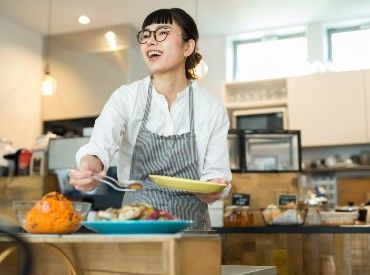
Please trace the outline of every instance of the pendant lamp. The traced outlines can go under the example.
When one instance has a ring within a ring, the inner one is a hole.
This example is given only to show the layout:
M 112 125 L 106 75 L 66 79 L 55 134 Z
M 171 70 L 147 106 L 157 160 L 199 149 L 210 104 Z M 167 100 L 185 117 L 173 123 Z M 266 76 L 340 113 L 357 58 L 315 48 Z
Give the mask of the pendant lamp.
M 195 74 L 197 75 L 198 79 L 201 79 L 202 78 L 207 74 L 208 70 L 208 65 L 205 63 L 203 57 L 201 60 L 195 68 Z
M 46 96 L 54 94 L 56 90 L 57 86 L 56 82 L 52 75 L 50 73 L 49 59 L 50 51 L 50 46 L 51 24 L 51 20 L 52 4 L 52 0 L 48 0 L 48 15 L 47 30 L 48 34 L 46 38 L 45 39 L 45 67 L 44 74 L 42 82 L 42 95 Z

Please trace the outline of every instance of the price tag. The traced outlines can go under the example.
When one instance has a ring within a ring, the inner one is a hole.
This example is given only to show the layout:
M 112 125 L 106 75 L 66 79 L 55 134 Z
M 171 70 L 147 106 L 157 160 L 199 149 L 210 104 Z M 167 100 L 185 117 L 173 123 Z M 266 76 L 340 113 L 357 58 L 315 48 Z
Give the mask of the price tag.
M 278 204 L 279 206 L 283 206 L 291 202 L 297 203 L 297 195 L 293 194 L 279 194 L 278 199 Z
M 250 206 L 250 196 L 249 194 L 241 193 L 234 193 L 232 196 L 232 205 Z

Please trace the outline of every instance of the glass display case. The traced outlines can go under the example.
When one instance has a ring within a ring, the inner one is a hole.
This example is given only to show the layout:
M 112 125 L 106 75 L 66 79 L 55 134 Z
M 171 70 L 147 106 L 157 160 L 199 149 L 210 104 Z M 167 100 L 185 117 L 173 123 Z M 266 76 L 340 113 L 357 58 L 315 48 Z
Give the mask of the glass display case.
M 245 166 L 241 152 L 244 151 L 243 144 L 243 140 L 242 131 L 235 129 L 230 129 L 228 133 L 228 137 L 227 138 L 229 153 L 230 167 L 231 171 L 236 172 L 240 172 L 242 171 L 244 166 Z
M 244 154 L 246 166 L 245 169 L 246 172 L 263 172 L 267 171 L 272 172 L 297 172 L 301 170 L 301 150 L 300 131 L 278 131 L 268 132 L 248 131 L 244 131 L 244 146 L 245 150 Z
M 230 161 L 230 167 L 233 172 L 301 172 L 301 136 L 299 130 L 256 131 L 254 131 L 235 129 L 229 129 L 228 141 Z

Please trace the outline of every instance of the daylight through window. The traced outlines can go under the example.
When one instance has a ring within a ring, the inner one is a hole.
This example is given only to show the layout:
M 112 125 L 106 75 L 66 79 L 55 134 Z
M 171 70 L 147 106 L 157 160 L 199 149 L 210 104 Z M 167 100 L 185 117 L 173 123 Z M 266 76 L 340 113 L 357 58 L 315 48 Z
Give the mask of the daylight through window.
M 234 80 L 240 81 L 261 79 L 297 75 L 307 71 L 308 62 L 307 39 L 305 33 L 291 35 L 270 37 L 269 39 L 260 39 L 234 42 Z
M 337 70 L 342 70 L 361 69 L 370 67 L 370 27 L 366 28 L 360 26 L 348 28 L 338 29 L 328 29 L 329 51 L 329 58 L 333 64 L 333 67 Z

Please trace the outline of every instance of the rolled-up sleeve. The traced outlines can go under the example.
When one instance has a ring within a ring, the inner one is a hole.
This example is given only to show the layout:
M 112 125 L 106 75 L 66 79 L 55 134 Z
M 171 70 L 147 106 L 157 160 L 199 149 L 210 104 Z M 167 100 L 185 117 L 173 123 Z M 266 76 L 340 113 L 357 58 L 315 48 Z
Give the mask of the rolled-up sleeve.
M 216 121 L 212 130 L 210 136 L 206 151 L 203 168 L 201 171 L 201 180 L 207 181 L 212 179 L 219 178 L 223 178 L 229 183 L 227 188 L 225 188 L 221 196 L 223 198 L 227 196 L 231 188 L 231 184 L 230 184 L 232 177 L 229 164 L 229 155 L 228 151 L 227 138 L 229 126 L 229 122 L 226 110 L 224 108 L 220 108 L 220 110 L 216 117 Z
M 96 119 L 93 131 L 89 143 L 81 147 L 76 154 L 76 159 L 77 165 L 79 165 L 82 157 L 86 155 L 96 155 L 101 160 L 105 170 L 107 170 L 113 158 L 119 147 L 122 135 L 125 130 L 129 104 L 125 101 L 124 92 L 121 88 L 115 91 L 105 105 L 99 117 Z

